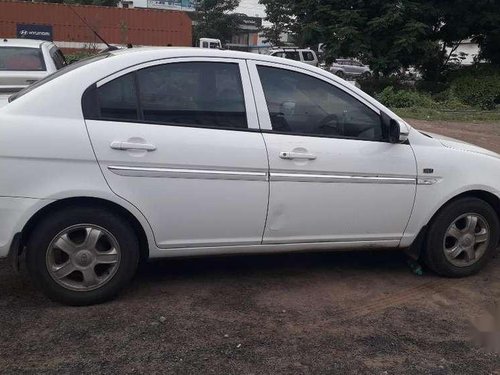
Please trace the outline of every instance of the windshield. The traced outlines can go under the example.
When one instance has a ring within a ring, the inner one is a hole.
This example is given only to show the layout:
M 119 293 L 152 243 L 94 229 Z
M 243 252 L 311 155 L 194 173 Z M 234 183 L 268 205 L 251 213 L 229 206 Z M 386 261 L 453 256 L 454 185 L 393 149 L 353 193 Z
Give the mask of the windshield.
M 15 94 L 9 97 L 9 102 L 11 102 L 26 94 L 47 83 L 69 72 L 91 63 L 111 56 L 111 54 L 100 54 L 89 58 L 83 59 L 79 61 L 72 64 L 68 65 L 57 71 L 36 82 Z
M 0 71 L 45 71 L 46 69 L 41 49 L 37 48 L 15 47 L 0 47 Z

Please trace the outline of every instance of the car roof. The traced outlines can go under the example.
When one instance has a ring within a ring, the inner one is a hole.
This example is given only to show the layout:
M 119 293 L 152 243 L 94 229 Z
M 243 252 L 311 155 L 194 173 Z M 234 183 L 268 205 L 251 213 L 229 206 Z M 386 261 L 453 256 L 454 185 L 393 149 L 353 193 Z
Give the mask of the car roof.
M 170 58 L 195 57 L 229 58 L 230 59 L 241 59 L 263 61 L 278 63 L 283 64 L 283 59 L 265 54 L 261 54 L 231 50 L 210 49 L 194 47 L 137 47 L 139 48 L 120 49 L 109 52 L 114 56 L 126 58 L 137 59 L 140 57 L 145 61 L 152 60 Z M 299 62 L 293 63 L 291 59 L 287 64 L 302 67 L 308 67 L 308 65 L 304 66 L 304 64 Z M 274 49 L 272 52 L 279 51 Z
M 26 39 L 0 39 L 0 47 L 18 47 L 35 48 L 39 48 L 45 43 L 49 44 L 52 42 L 42 41 L 44 40 Z

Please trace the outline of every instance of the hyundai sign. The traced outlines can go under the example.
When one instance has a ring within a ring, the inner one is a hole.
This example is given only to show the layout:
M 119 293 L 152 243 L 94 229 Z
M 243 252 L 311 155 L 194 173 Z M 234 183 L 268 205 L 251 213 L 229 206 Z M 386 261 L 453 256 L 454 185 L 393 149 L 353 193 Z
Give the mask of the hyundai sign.
M 17 38 L 34 39 L 50 41 L 54 40 L 53 39 L 53 32 L 52 25 L 23 24 L 17 24 Z

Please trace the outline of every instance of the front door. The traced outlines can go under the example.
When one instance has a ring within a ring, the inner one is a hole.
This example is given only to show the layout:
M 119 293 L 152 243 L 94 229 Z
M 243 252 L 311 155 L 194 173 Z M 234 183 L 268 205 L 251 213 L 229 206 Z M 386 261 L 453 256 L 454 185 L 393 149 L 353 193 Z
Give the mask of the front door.
M 91 108 L 85 110 L 87 127 L 101 169 L 111 189 L 118 195 L 135 205 L 145 216 L 152 227 L 157 245 L 161 248 L 220 246 L 261 243 L 268 203 L 267 156 L 262 136 L 259 132 L 256 112 L 245 63 L 237 60 L 221 59 L 171 59 L 166 62 L 155 62 L 118 74 L 99 83 L 95 89 L 89 90 L 84 102 Z
M 249 66 L 259 112 L 259 117 L 269 155 L 270 173 L 270 205 L 263 243 L 297 243 L 330 242 L 359 245 L 397 246 L 408 222 L 413 204 L 416 188 L 416 163 L 410 144 L 391 144 L 386 141 L 379 114 L 376 109 L 347 87 L 342 87 L 325 77 L 299 68 L 287 68 L 274 64 L 249 62 Z

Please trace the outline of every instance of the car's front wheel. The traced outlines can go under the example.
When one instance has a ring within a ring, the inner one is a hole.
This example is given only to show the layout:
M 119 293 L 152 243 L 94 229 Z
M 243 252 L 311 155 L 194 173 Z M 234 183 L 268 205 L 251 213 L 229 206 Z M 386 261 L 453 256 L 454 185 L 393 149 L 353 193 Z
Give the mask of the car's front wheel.
M 27 245 L 27 268 L 34 282 L 38 286 L 53 300 L 71 305 L 89 305 L 103 302 L 112 298 L 128 283 L 135 273 L 139 259 L 139 247 L 137 238 L 131 225 L 123 218 L 113 212 L 104 209 L 91 207 L 74 207 L 57 211 L 48 216 L 37 225 L 29 237 Z
M 431 222 L 428 233 L 426 247 L 424 254 L 426 263 L 432 270 L 441 275 L 451 277 L 461 277 L 471 275 L 482 269 L 494 252 L 499 242 L 500 225 L 498 216 L 494 209 L 486 202 L 477 198 L 465 197 L 451 202 L 440 211 Z

